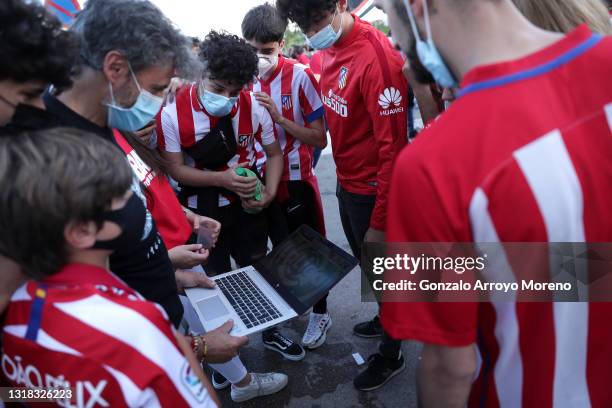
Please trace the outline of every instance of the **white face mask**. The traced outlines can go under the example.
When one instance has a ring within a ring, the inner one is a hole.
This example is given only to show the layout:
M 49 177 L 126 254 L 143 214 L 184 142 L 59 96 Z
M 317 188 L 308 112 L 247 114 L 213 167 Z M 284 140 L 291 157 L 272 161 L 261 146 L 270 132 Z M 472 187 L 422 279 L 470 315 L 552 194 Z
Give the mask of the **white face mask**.
M 259 78 L 263 78 L 269 75 L 272 71 L 278 64 L 278 54 L 271 55 L 257 54 L 259 59 L 258 66 L 259 74 Z

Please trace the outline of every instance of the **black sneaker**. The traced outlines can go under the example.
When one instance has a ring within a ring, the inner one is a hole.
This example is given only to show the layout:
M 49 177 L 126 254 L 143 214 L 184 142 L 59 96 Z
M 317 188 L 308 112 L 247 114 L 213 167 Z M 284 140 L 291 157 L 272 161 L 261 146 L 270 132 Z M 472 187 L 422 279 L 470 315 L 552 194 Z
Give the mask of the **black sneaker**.
M 401 351 L 397 360 L 385 358 L 380 354 L 371 355 L 368 359 L 368 368 L 357 376 L 354 380 L 354 387 L 361 391 L 368 391 L 375 390 L 381 387 L 396 375 L 405 369 L 405 361 Z
M 277 330 L 270 330 L 262 332 L 262 340 L 265 347 L 282 355 L 286 359 L 293 361 L 301 361 L 305 356 L 305 350 L 298 344 L 284 336 Z
M 212 378 L 212 383 L 213 387 L 217 390 L 221 390 L 228 387 L 230 384 L 229 380 L 228 380 L 222 375 L 216 371 L 213 371 Z
M 375 316 L 372 320 L 361 323 L 355 325 L 353 329 L 353 333 L 357 336 L 365 338 L 371 338 L 382 337 L 383 331 L 380 321 L 379 316 Z

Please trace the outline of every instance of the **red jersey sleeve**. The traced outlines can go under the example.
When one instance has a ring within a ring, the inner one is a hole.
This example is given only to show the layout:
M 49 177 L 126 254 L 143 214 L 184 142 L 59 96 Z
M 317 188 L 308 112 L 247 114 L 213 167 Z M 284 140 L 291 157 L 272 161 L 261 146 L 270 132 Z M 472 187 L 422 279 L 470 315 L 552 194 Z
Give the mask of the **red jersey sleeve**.
M 373 124 L 373 131 L 378 147 L 377 197 L 370 223 L 371 227 L 380 230 L 385 230 L 385 224 L 388 190 L 393 164 L 397 155 L 407 142 L 408 83 L 401 71 L 402 63 L 400 55 L 389 47 L 381 44 L 379 40 L 370 35 L 369 39 L 374 51 L 373 58 L 366 61 L 365 73 L 361 85 L 361 91 Z
M 444 207 L 447 199 L 436 189 L 426 168 L 421 162 L 423 155 L 414 154 L 411 148 L 406 148 L 397 159 L 390 188 L 386 236 L 388 242 L 457 242 L 458 239 L 452 228 L 452 224 Z M 449 346 L 466 346 L 476 341 L 477 324 L 477 303 L 445 303 L 441 302 L 403 303 L 382 303 L 381 318 L 383 326 L 393 338 L 418 340 L 427 343 Z

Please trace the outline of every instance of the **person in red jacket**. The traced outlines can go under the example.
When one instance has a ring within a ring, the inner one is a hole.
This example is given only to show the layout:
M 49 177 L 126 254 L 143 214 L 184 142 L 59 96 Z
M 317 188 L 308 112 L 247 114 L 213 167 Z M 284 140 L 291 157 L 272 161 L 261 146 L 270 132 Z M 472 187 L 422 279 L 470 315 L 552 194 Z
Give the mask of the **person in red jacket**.
M 612 155 L 612 38 L 591 31 L 585 23 L 565 34 L 539 28 L 522 15 L 511 0 L 488 1 L 385 0 L 383 5 L 396 38 L 411 60 L 411 68 L 429 70 L 437 83 L 448 88 L 460 87 L 457 99 L 397 160 L 390 190 L 387 237 L 389 243 L 488 243 L 522 243 L 521 255 L 528 259 L 529 276 L 557 276 L 559 271 L 551 260 L 556 243 L 582 248 L 612 240 L 612 221 L 607 204 L 612 200 Z M 612 355 L 612 304 L 593 301 L 595 292 L 590 280 L 580 292 L 588 295 L 574 302 L 558 301 L 557 291 L 554 302 L 528 302 L 525 289 L 507 292 L 512 296 L 501 301 L 494 295 L 484 302 L 383 302 L 381 317 L 383 326 L 396 337 L 423 342 L 417 377 L 419 400 L 423 407 L 611 407 L 612 399 L 609 383 Z M 502 269 L 521 282 L 526 268 L 502 246 L 502 256 L 487 261 L 493 267 L 480 273 L 485 279 L 508 283 L 508 278 L 498 278 Z M 539 260 L 532 252 L 546 242 L 546 256 Z M 593 275 L 595 263 L 590 258 L 583 270 Z M 456 274 L 451 269 L 441 280 Z
M 407 142 L 408 84 L 402 73 L 403 60 L 384 34 L 349 12 L 347 0 L 277 0 L 277 7 L 282 14 L 297 23 L 307 38 L 310 46 L 321 51 L 322 65 L 320 84 L 338 177 L 337 194 L 342 225 L 354 255 L 361 259 L 361 246 L 364 241 L 384 242 L 388 186 L 394 159 Z M 379 388 L 404 368 L 404 360 L 400 350 L 400 343 L 383 332 L 378 317 L 355 326 L 354 333 L 363 337 L 383 337 L 378 353 L 370 357 L 368 368 L 355 379 L 354 384 L 357 389 L 367 391 Z

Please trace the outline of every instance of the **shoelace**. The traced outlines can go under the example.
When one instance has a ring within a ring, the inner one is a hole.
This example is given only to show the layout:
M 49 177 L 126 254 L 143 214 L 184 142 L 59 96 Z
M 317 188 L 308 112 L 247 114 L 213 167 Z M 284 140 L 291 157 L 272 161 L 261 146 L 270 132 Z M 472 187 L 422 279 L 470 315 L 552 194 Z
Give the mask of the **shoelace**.
M 314 336 L 316 330 L 318 329 L 320 330 L 324 327 L 326 319 L 324 315 L 320 318 L 314 316 L 307 328 L 306 335 L 309 336 Z M 318 323 L 312 324 L 311 324 L 315 319 L 319 319 Z
M 285 336 L 278 332 L 273 335 L 276 337 L 276 338 L 281 340 L 285 345 L 285 346 L 290 347 L 293 343 L 294 342 L 287 338 Z
M 258 395 L 263 395 L 259 393 L 263 392 L 262 385 L 266 383 L 270 383 L 274 382 L 273 374 L 271 373 L 262 373 L 264 374 L 256 373 L 251 373 L 254 378 L 257 384 L 257 391 Z

